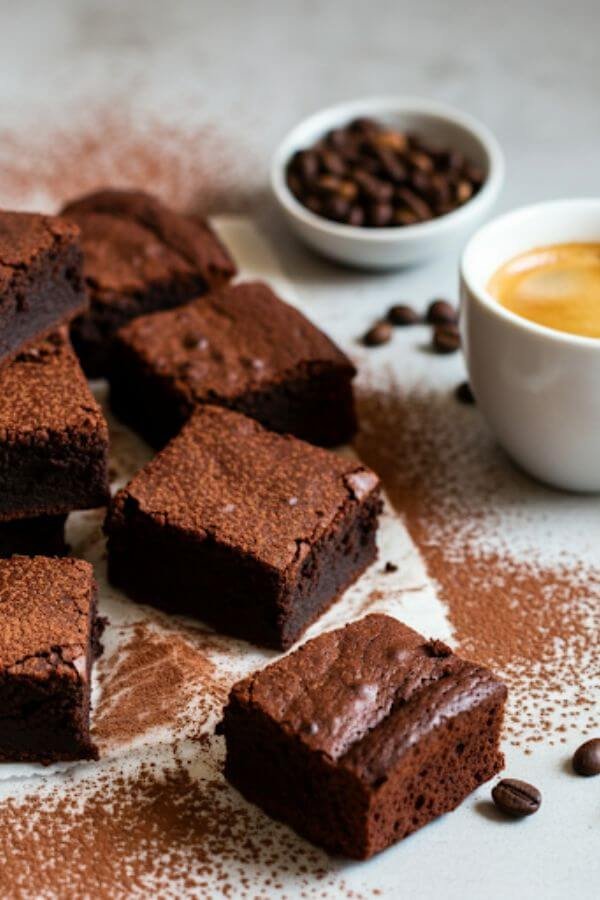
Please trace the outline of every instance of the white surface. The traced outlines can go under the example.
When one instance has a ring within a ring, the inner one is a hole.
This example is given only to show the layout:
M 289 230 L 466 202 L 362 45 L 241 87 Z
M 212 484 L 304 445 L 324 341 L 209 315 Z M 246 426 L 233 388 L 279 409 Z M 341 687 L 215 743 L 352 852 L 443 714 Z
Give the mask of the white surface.
M 321 111 L 298 124 L 277 148 L 271 167 L 271 182 L 274 194 L 291 227 L 307 245 L 328 258 L 353 266 L 377 270 L 393 269 L 423 261 L 452 250 L 458 251 L 468 236 L 490 212 L 497 199 L 504 180 L 504 159 L 496 139 L 486 127 L 472 117 L 448 105 L 422 98 L 404 97 L 377 97 L 344 103 Z M 404 227 L 376 229 L 346 225 L 330 221 L 311 212 L 296 199 L 287 186 L 286 175 L 287 165 L 296 151 L 309 148 L 331 129 L 344 126 L 357 117 L 370 117 L 402 132 L 415 132 L 432 146 L 442 149 L 451 148 L 460 152 L 486 174 L 483 186 L 471 200 L 453 212 L 426 222 Z
M 507 182 L 499 205 L 505 208 L 559 196 L 600 194 L 600 168 L 597 163 L 600 128 L 598 31 L 600 11 L 597 0 L 504 1 L 500 6 L 475 0 L 419 0 L 392 0 L 350 5 L 340 0 L 276 0 L 201 2 L 55 0 L 7 5 L 2 16 L 0 97 L 4 124 L 43 137 L 45 129 L 90 120 L 99 101 L 172 121 L 223 121 L 247 167 L 243 178 L 259 193 L 266 187 L 268 162 L 280 138 L 305 115 L 335 102 L 375 93 L 414 93 L 447 101 L 480 117 L 498 137 L 507 155 Z M 380 886 L 390 898 L 468 900 L 593 899 L 599 894 L 598 783 L 568 775 L 564 764 L 577 744 L 576 736 L 565 748 L 537 747 L 533 757 L 508 746 L 508 772 L 541 785 L 545 797 L 541 812 L 530 820 L 511 824 L 486 818 L 479 807 L 485 787 L 459 809 L 368 864 L 342 867 L 345 882 L 365 894 Z M 280 218 L 267 202 L 260 215 L 305 311 L 356 356 L 368 373 L 390 366 L 407 385 L 426 377 L 439 392 L 449 391 L 464 374 L 459 358 L 434 361 L 417 350 L 426 337 L 419 329 L 368 355 L 354 341 L 389 304 L 403 299 L 423 305 L 433 294 L 454 294 L 457 282 L 456 254 L 396 275 L 370 276 L 324 264 L 289 237 Z M 556 495 L 518 480 L 507 513 L 514 542 L 531 548 L 529 519 L 525 528 L 522 510 L 536 517 L 538 550 L 552 560 L 560 550 L 599 564 L 600 528 L 597 500 Z M 403 570 L 386 582 L 402 619 L 432 634 L 446 635 L 449 626 L 431 583 L 422 581 L 423 568 L 398 521 L 381 533 L 402 554 Z M 131 606 L 104 588 L 103 605 L 116 623 L 132 616 Z M 246 253 L 246 239 L 237 231 L 234 242 L 252 268 L 256 245 Z M 265 252 L 256 268 L 266 276 L 278 275 Z M 286 896 L 300 895 L 294 882 L 286 884 Z M 262 662 L 258 652 L 245 661 L 249 668 Z M 329 615 L 345 614 L 347 598 Z M 102 576 L 99 547 L 91 552 Z M 18 793 L 18 783 L 1 789 Z
M 599 198 L 560 201 L 526 207 L 492 221 L 473 236 L 463 254 L 461 266 L 461 317 L 465 351 L 470 380 L 480 409 L 503 446 L 515 461 L 527 471 L 544 482 L 566 490 L 600 492 L 600 340 L 556 331 L 515 315 L 495 301 L 487 289 L 488 280 L 501 265 L 518 254 L 537 247 L 561 243 L 598 241 L 600 237 L 600 202 Z

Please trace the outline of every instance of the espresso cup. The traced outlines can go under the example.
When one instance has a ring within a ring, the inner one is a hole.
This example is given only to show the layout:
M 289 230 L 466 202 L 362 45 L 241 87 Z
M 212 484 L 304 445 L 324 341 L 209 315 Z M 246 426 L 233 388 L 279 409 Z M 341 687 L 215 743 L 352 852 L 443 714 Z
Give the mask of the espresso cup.
M 522 208 L 495 219 L 477 231 L 466 246 L 461 261 L 461 333 L 470 382 L 479 408 L 501 445 L 517 464 L 539 480 L 562 489 L 583 492 L 600 492 L 600 339 L 581 336 L 551 329 L 519 316 L 502 306 L 486 289 L 491 277 L 504 263 L 521 253 L 540 246 L 563 243 L 600 241 L 600 198 L 555 201 Z

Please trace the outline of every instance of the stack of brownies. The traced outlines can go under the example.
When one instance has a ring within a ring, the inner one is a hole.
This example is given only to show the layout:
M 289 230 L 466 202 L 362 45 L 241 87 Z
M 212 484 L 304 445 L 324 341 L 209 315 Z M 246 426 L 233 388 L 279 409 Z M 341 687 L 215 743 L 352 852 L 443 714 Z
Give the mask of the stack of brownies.
M 109 578 L 135 600 L 205 620 L 221 631 L 274 649 L 289 649 L 376 557 L 375 542 L 381 499 L 378 476 L 359 462 L 326 449 L 348 442 L 356 430 L 350 361 L 323 333 L 261 283 L 233 283 L 235 264 L 204 221 L 176 213 L 145 193 L 105 190 L 68 204 L 62 218 L 0 213 L 0 553 L 0 607 L 0 760 L 52 760 L 96 757 L 89 730 L 90 670 L 100 648 L 94 577 L 88 563 L 56 556 L 66 553 L 62 526 L 69 511 L 104 505 L 109 499 L 107 480 L 108 429 L 83 373 L 108 378 L 112 410 L 159 452 L 110 502 L 106 522 Z M 449 810 L 503 765 L 498 740 L 506 689 L 489 671 L 459 659 L 442 643 L 428 641 L 387 616 L 372 616 L 319 638 L 233 688 L 221 727 L 227 739 L 227 777 L 250 799 L 326 848 L 362 859 Z

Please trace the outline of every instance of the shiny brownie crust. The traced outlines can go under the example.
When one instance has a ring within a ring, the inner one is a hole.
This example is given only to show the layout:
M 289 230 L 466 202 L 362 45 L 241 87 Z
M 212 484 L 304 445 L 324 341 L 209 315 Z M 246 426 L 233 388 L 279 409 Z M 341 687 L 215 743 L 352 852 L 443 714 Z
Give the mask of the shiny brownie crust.
M 429 641 L 389 616 L 373 615 L 307 642 L 297 651 L 233 686 L 219 731 L 224 732 L 227 746 L 225 776 L 246 798 L 329 852 L 357 859 L 366 859 L 459 805 L 466 796 L 504 766 L 498 743 L 507 689 L 489 670 L 456 657 L 443 642 Z

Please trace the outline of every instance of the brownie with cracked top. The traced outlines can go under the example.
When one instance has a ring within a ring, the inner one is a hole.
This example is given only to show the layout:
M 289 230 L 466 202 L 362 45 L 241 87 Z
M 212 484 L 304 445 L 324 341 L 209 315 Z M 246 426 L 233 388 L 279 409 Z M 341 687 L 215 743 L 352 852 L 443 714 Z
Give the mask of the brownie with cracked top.
M 291 434 L 315 444 L 332 447 L 348 441 L 357 430 L 351 382 L 356 372 L 349 359 L 318 329 L 298 311 L 280 299 L 265 283 L 249 282 L 224 287 L 178 309 L 137 319 L 118 333 L 110 366 L 111 404 L 116 414 L 155 446 L 161 447 L 176 434 L 196 406 L 206 403 L 222 405 L 248 415 L 274 431 Z
M 112 499 L 105 527 L 108 537 L 108 569 L 110 579 L 140 602 L 151 603 L 173 613 L 186 613 L 203 619 L 222 631 L 275 649 L 289 647 L 306 629 L 376 557 L 375 537 L 381 504 L 378 476 L 356 460 L 345 458 L 293 438 L 269 432 L 253 419 L 217 406 L 200 406 L 178 436 L 143 469 Z
M 111 340 L 118 329 L 137 316 L 157 310 L 175 307 L 230 279 L 235 273 L 235 264 L 206 221 L 194 216 L 177 213 L 154 197 L 141 191 L 105 189 L 70 201 L 61 213 L 80 226 L 85 257 L 84 274 L 90 296 L 90 310 L 73 323 L 72 340 L 89 377 L 104 376 Z
M 225 734 L 227 749 L 225 776 L 249 800 L 329 852 L 362 860 L 402 839 L 440 815 L 456 808 L 472 790 L 498 772 L 505 763 L 498 744 L 507 689 L 488 669 L 459 658 L 443 642 L 426 639 L 388 615 L 369 615 L 364 619 L 315 638 L 292 653 L 233 686 L 219 731 Z
M 108 429 L 102 411 L 93 396 L 69 340 L 65 327 L 29 347 L 12 362 L 0 370 L 0 523 L 43 516 L 61 516 L 73 510 L 97 507 L 105 504 L 109 496 L 107 475 Z
M 81 314 L 88 305 L 82 271 L 82 254 L 77 226 L 58 217 L 29 213 L 0 211 L 0 365 L 5 365 L 25 346 Z
M 81 560 L 15 556 L 0 561 L 0 761 L 20 761 L 49 763 L 61 760 L 97 758 L 97 750 L 90 736 L 90 687 L 92 663 L 101 650 L 99 642 L 102 625 L 96 614 L 96 586 L 91 565 Z

